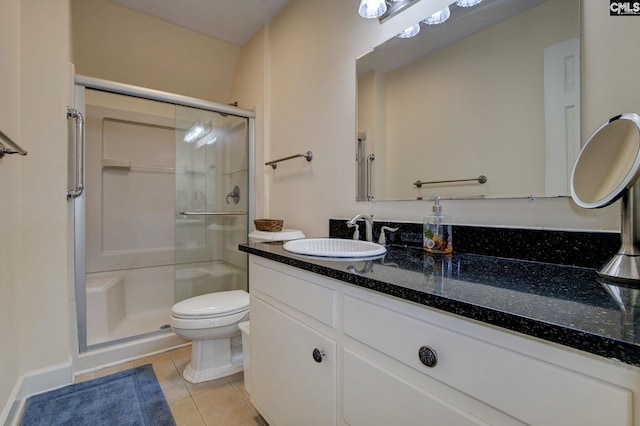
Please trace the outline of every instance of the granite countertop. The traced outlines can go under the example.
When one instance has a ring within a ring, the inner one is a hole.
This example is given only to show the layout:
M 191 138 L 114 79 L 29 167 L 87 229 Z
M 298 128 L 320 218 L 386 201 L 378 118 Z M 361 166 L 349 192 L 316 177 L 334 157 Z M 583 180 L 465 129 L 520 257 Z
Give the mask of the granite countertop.
M 600 280 L 595 269 L 460 253 L 451 256 L 431 255 L 416 247 L 389 246 L 385 256 L 374 260 L 334 260 L 301 256 L 284 251 L 282 243 L 249 243 L 240 245 L 241 251 L 269 259 L 374 291 L 393 296 L 430 307 L 632 365 L 640 366 L 640 290 L 610 285 Z

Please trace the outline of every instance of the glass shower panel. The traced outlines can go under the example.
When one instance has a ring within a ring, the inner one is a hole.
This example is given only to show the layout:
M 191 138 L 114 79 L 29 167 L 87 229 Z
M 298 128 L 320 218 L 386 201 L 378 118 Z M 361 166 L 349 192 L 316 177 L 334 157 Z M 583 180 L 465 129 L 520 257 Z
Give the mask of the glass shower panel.
M 85 281 L 87 345 L 93 347 L 151 333 L 164 333 L 174 299 L 173 288 L 175 263 L 173 225 L 175 150 L 175 108 L 170 104 L 128 96 L 87 89 L 85 96 Z
M 238 250 L 238 245 L 247 241 L 248 224 L 248 119 L 227 114 L 201 110 L 194 108 L 178 106 L 176 110 L 176 129 L 175 152 L 176 163 L 175 186 L 175 297 L 176 301 L 203 294 L 238 289 L 247 290 L 247 256 Z

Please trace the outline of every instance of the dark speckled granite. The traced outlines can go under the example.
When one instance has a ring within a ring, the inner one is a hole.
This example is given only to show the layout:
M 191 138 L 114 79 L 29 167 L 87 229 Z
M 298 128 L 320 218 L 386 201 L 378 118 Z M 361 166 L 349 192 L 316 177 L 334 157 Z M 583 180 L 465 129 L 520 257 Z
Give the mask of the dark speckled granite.
M 552 342 L 640 367 L 640 299 L 636 290 L 613 287 L 609 289 L 599 279 L 594 269 L 470 254 L 457 253 L 452 256 L 434 256 L 423 252 L 420 248 L 403 246 L 390 246 L 385 257 L 371 261 L 344 261 L 298 256 L 285 251 L 281 243 L 250 243 L 239 246 L 242 251 L 358 286 Z M 622 309 L 619 301 L 634 300 Z
M 522 229 L 453 225 L 453 242 L 454 252 L 469 253 L 574 266 L 597 268 L 606 262 L 621 247 L 620 233 L 608 232 L 555 231 L 535 229 Z M 402 223 L 374 221 L 374 240 L 378 241 L 382 226 L 399 228 L 397 232 L 386 232 L 387 244 L 422 248 L 422 223 Z M 353 232 L 345 225 L 346 219 L 329 219 L 329 236 L 340 238 L 352 238 Z M 361 229 L 361 240 L 365 237 L 363 229 Z

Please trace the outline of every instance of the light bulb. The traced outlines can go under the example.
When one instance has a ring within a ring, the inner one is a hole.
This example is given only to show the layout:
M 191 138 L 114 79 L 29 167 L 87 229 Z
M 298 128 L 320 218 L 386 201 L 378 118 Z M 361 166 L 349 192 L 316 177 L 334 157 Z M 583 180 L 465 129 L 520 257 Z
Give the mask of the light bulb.
M 433 14 L 424 20 L 424 23 L 430 25 L 435 25 L 440 24 L 446 21 L 450 16 L 450 11 L 449 7 L 445 7 L 445 8 Z
M 455 4 L 459 7 L 472 7 L 482 2 L 482 0 L 460 0 Z
M 418 24 L 412 25 L 414 26 L 409 27 L 399 34 L 398 35 L 399 38 L 407 39 L 416 36 L 420 31 L 420 25 Z
M 361 0 L 360 5 L 358 11 L 361 16 L 368 19 L 378 18 L 384 14 L 387 10 L 387 6 L 385 0 Z

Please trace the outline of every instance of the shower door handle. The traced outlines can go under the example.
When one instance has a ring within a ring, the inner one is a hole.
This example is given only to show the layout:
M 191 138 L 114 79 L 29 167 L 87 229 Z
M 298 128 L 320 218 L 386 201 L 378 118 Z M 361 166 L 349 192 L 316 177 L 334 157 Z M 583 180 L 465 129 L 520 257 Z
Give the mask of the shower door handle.
M 82 114 L 78 111 L 69 107 L 67 110 L 67 121 L 71 118 L 75 121 L 75 132 L 69 131 L 69 171 L 68 173 L 69 185 L 67 189 L 67 200 L 75 199 L 82 195 L 84 187 L 84 120 Z M 73 139 L 71 136 L 73 133 Z
M 243 211 L 233 211 L 229 212 L 221 211 L 208 211 L 210 212 L 202 211 L 184 211 L 179 213 L 180 215 L 187 216 L 199 216 L 197 215 L 206 216 L 242 216 L 248 214 Z

